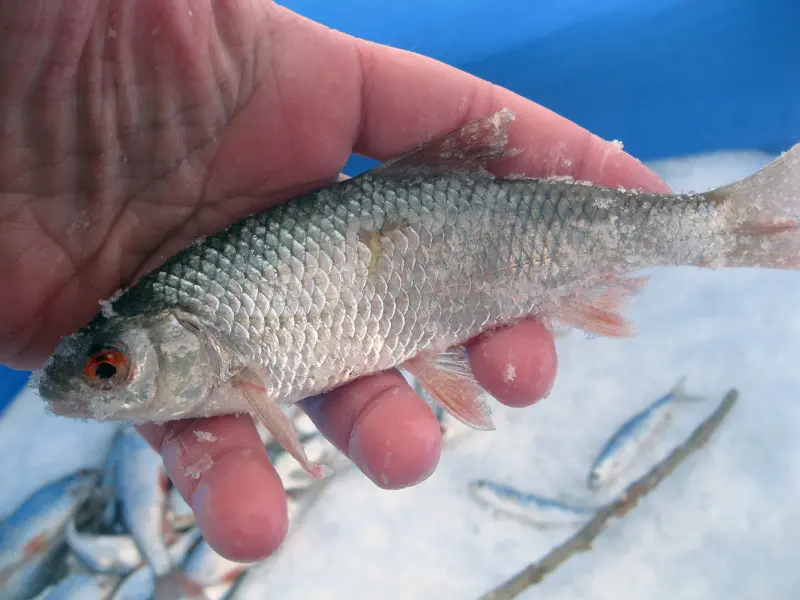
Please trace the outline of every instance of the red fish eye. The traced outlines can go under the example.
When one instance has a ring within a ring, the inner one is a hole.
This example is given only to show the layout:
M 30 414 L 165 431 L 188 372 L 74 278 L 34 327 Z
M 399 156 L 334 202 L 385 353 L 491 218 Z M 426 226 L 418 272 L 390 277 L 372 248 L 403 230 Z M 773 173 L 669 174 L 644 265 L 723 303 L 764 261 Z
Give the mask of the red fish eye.
M 92 353 L 87 360 L 84 366 L 84 374 L 88 381 L 92 383 L 105 383 L 126 378 L 129 372 L 130 361 L 124 353 L 114 348 L 104 348 Z

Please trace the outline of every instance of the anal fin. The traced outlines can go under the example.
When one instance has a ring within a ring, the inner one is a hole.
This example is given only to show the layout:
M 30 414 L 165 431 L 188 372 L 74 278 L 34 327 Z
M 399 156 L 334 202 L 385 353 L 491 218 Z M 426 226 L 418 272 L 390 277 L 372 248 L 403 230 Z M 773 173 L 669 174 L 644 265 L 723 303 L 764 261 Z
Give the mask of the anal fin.
M 245 370 L 236 377 L 234 384 L 244 396 L 255 414 L 272 436 L 309 474 L 318 479 L 322 479 L 330 473 L 330 469 L 325 465 L 313 463 L 307 458 L 304 448 L 290 420 L 281 409 L 268 395 L 261 379 L 257 373 L 251 370 Z
M 606 277 L 596 285 L 586 291 L 560 299 L 554 306 L 545 308 L 543 312 L 547 318 L 557 323 L 582 329 L 588 333 L 606 337 L 628 337 L 634 334 L 633 324 L 624 315 L 624 306 L 629 297 L 643 290 L 647 283 L 649 277 L 631 277 L 612 275 Z
M 406 361 L 401 367 L 417 379 L 422 388 L 441 406 L 446 409 L 457 419 L 469 427 L 481 430 L 493 430 L 494 426 L 491 417 L 491 410 L 487 400 L 488 395 L 475 379 L 470 367 L 466 350 L 460 347 L 451 349 L 437 356 L 431 358 L 419 356 Z

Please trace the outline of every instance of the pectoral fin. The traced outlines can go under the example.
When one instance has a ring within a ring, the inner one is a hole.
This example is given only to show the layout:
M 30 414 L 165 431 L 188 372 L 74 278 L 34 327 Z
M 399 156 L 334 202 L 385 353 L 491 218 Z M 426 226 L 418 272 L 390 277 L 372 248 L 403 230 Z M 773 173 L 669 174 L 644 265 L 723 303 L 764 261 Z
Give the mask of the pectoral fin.
M 262 380 L 258 373 L 248 369 L 239 374 L 234 381 L 234 385 L 244 396 L 250 405 L 254 413 L 267 429 L 275 440 L 310 474 L 317 479 L 322 479 L 331 471 L 327 466 L 313 463 L 307 458 L 304 448 L 291 422 L 278 405 L 269 397 Z

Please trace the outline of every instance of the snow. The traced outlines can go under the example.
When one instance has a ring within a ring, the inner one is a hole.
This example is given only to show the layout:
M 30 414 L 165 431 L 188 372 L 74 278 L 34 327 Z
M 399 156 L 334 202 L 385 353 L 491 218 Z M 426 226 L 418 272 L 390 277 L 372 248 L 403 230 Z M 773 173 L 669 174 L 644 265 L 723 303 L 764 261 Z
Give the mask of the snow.
M 575 557 L 520 598 L 617 600 L 621 598 L 675 599 L 795 598 L 800 587 L 800 436 L 795 434 L 800 423 L 800 368 L 800 315 L 794 310 L 800 294 L 800 277 L 793 273 L 750 270 L 712 271 L 686 268 L 654 271 L 646 292 L 632 301 L 631 314 L 638 327 L 638 336 L 628 340 L 588 339 L 576 331 L 558 339 L 560 372 L 550 397 L 530 409 L 518 410 L 493 405 L 496 432 L 470 432 L 457 447 L 446 452 L 432 478 L 415 487 L 398 491 L 380 490 L 354 469 L 339 475 L 317 501 L 304 522 L 276 557 L 251 569 L 236 598 L 324 599 L 357 597 L 433 600 L 476 598 L 509 577 L 571 534 L 575 528 L 538 530 L 507 517 L 496 517 L 468 496 L 467 485 L 473 479 L 488 478 L 539 494 L 581 497 L 590 461 L 618 424 L 668 390 L 685 374 L 687 393 L 708 395 L 708 402 L 686 402 L 675 408 L 673 425 L 638 472 L 686 436 L 732 386 L 742 393 L 737 406 L 706 448 L 695 454 L 626 516 L 611 523 L 590 552 Z M 99 464 L 112 437 L 113 426 L 71 421 L 46 415 L 37 397 L 25 391 L 0 421 L 0 440 L 4 459 L 0 463 L 0 517 L 41 484 L 83 465 Z M 772 157 L 755 151 L 659 162 L 652 165 L 676 191 L 701 191 L 739 178 L 766 164 Z

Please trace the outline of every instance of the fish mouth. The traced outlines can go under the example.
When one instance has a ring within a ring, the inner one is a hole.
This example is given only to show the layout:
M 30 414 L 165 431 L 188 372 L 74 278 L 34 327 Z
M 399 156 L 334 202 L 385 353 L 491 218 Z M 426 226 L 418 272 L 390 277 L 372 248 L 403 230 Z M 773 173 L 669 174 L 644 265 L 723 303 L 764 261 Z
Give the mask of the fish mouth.
M 89 417 L 89 408 L 88 404 L 65 386 L 55 382 L 45 373 L 33 388 L 46 404 L 49 411 L 56 416 L 83 418 Z

